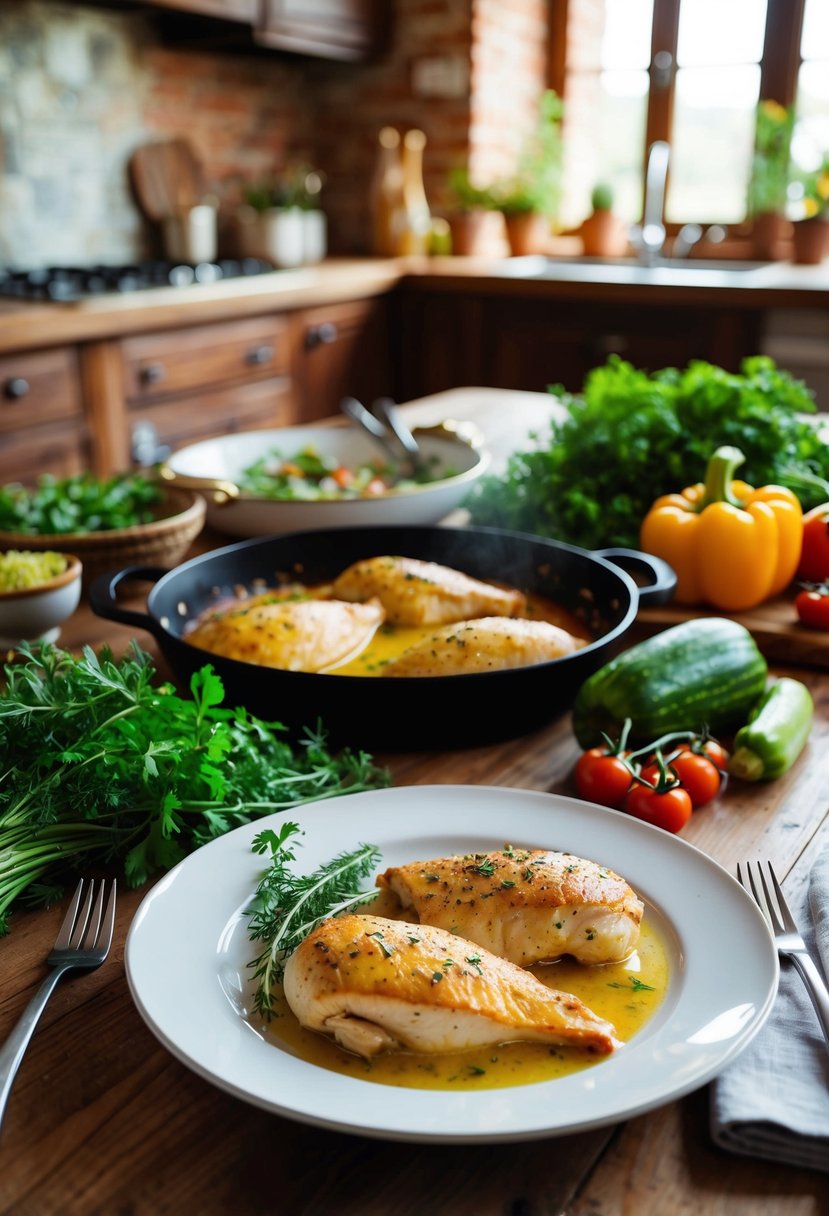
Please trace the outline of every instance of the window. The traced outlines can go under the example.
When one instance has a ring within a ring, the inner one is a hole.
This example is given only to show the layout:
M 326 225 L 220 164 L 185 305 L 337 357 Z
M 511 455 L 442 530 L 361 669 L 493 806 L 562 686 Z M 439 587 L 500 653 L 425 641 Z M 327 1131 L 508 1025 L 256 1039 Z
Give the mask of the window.
M 590 210 L 590 191 L 599 180 L 614 187 L 617 211 L 630 222 L 641 220 L 647 148 L 658 139 L 670 144 L 669 174 L 663 217 L 670 232 L 687 223 L 728 226 L 732 231 L 745 221 L 757 102 L 765 97 L 796 107 L 797 120 L 792 147 L 794 166 L 813 169 L 829 151 L 829 2 L 825 0 L 554 0 L 554 29 L 566 29 L 565 47 L 550 83 L 565 100 L 565 194 L 561 218 L 564 227 L 575 227 Z

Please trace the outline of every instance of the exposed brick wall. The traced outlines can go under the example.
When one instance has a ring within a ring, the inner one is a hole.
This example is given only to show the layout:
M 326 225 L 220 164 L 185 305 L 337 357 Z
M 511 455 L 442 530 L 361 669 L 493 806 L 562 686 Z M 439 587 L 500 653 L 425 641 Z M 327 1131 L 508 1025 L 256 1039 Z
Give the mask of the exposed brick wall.
M 0 264 L 27 265 L 124 260 L 149 254 L 159 235 L 142 219 L 129 190 L 125 165 L 133 148 L 153 138 L 184 134 L 192 141 L 227 215 L 233 212 L 242 183 L 271 178 L 290 161 L 312 164 L 325 173 L 324 203 L 332 253 L 366 252 L 369 247 L 367 189 L 375 161 L 380 126 L 420 127 L 428 137 L 423 166 L 427 193 L 436 214 L 451 207 L 447 181 L 451 167 L 466 160 L 481 179 L 509 171 L 521 136 L 532 125 L 544 79 L 545 0 L 395 0 L 391 48 L 374 64 L 348 64 L 276 53 L 189 50 L 165 45 L 152 14 L 86 7 L 61 0 L 5 0 L 0 11 Z M 464 62 L 470 85 L 457 96 L 416 96 L 411 76 L 418 61 L 438 56 Z

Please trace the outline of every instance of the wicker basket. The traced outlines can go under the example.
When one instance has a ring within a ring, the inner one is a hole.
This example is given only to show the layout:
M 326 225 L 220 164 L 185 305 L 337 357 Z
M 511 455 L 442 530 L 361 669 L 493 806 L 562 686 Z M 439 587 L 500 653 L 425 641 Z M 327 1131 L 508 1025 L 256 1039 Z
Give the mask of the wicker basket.
M 83 584 L 85 588 L 98 574 L 114 572 L 133 565 L 149 565 L 172 568 L 181 561 L 204 526 L 206 511 L 205 499 L 194 491 L 168 486 L 164 491 L 164 499 L 156 508 L 157 518 L 151 522 L 113 530 L 86 533 L 34 534 L 0 531 L 0 549 L 68 551 L 78 556 L 83 564 Z

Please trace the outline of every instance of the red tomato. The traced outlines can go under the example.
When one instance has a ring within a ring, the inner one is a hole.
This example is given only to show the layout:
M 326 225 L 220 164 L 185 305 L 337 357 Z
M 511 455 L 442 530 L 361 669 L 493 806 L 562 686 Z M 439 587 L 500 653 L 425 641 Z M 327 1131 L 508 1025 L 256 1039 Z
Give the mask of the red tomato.
M 727 770 L 729 759 L 729 754 L 726 748 L 716 740 L 712 738 L 703 741 L 699 740 L 686 744 L 679 744 L 678 751 L 688 751 L 694 754 L 705 756 L 712 762 L 714 766 L 722 772 Z
M 800 562 L 797 568 L 797 577 L 802 580 L 813 582 L 822 582 L 829 579 L 829 503 L 825 503 L 812 508 L 803 515 L 803 538 Z
M 717 765 L 705 755 L 697 754 L 690 750 L 684 750 L 670 762 L 670 770 L 676 773 L 682 787 L 688 792 L 694 809 L 712 801 L 719 792 L 722 782 L 722 777 Z
M 605 748 L 598 746 L 583 752 L 575 767 L 574 778 L 578 795 L 583 799 L 619 809 L 631 784 L 632 773 L 621 757 L 609 754 Z
M 799 592 L 795 599 L 795 609 L 801 622 L 810 627 L 820 629 L 829 629 L 829 584 L 813 589 L 805 589 Z
M 636 782 L 630 789 L 624 800 L 623 809 L 633 816 L 670 832 L 677 833 L 685 826 L 692 814 L 692 802 L 689 794 L 680 784 L 661 792 Z
M 344 489 L 349 487 L 354 482 L 354 475 L 352 471 L 345 466 L 339 466 L 330 473 L 332 478 L 339 487 Z

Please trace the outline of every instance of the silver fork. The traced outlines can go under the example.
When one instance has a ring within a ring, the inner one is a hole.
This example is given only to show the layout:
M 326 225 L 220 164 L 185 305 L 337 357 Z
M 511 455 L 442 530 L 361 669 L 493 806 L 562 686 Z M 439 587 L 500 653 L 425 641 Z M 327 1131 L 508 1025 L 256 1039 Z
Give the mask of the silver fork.
M 44 980 L 0 1051 L 0 1126 L 3 1119 L 8 1098 L 19 1067 L 40 1017 L 61 976 L 72 970 L 89 970 L 97 968 L 106 960 L 111 944 L 114 926 L 116 890 L 115 879 L 108 884 L 102 880 L 96 896 L 96 881 L 80 879 L 53 947 L 45 960 L 53 969 Z
M 737 877 L 742 886 L 751 893 L 770 927 L 779 954 L 790 958 L 805 984 L 822 1027 L 825 1038 L 829 1045 L 829 993 L 817 967 L 810 956 L 785 899 L 770 862 L 766 863 L 771 886 L 771 891 L 760 864 L 756 862 L 757 880 L 748 861 L 745 865 L 746 875 L 744 879 L 739 863 L 737 867 Z

